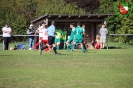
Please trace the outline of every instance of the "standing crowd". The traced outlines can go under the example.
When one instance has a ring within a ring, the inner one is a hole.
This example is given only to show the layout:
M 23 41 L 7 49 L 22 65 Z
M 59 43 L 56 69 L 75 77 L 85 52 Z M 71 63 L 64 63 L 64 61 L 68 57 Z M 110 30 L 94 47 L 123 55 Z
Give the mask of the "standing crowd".
M 83 23 L 81 27 L 81 25 L 79 21 L 76 26 L 74 23 L 71 23 L 70 25 L 70 29 L 72 30 L 66 31 L 65 28 L 61 30 L 59 26 L 55 27 L 55 23 L 56 22 L 52 21 L 50 26 L 48 27 L 45 22 L 42 23 L 37 30 L 34 30 L 33 27 L 32 23 L 27 31 L 27 34 L 30 35 L 28 39 L 28 44 L 29 50 L 35 50 L 39 47 L 40 54 L 42 54 L 42 51 L 45 50 L 46 52 L 50 52 L 52 49 L 56 55 L 57 55 L 61 54 L 56 51 L 60 49 L 60 46 L 63 42 L 63 48 L 66 49 L 67 47 L 69 53 L 71 50 L 74 51 L 75 46 L 79 46 L 80 44 L 83 53 L 85 53 L 87 51 L 84 39 L 85 37 L 85 26 Z M 105 47 L 106 37 L 108 33 L 108 31 L 104 24 L 103 24 L 99 32 L 100 34 L 100 38 L 97 34 L 96 39 L 93 43 L 92 41 L 92 47 L 93 45 L 95 49 L 101 49 Z M 5 24 L 5 27 L 2 28 L 3 33 L 4 49 L 4 50 L 8 50 L 8 48 L 10 40 L 12 29 L 7 25 L 9 24 Z M 35 45 L 34 42 L 34 36 L 37 32 L 39 35 L 39 40 Z M 43 47 L 40 45 L 43 44 Z

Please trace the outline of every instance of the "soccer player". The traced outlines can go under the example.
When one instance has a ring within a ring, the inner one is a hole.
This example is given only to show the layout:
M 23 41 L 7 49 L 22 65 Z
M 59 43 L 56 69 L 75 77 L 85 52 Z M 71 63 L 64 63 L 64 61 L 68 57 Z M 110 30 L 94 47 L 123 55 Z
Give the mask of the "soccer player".
M 85 30 L 81 27 L 80 26 L 80 21 L 79 23 L 78 21 L 77 26 L 75 29 L 76 32 L 74 33 L 76 33 L 75 36 L 74 40 L 74 44 L 80 44 L 82 49 L 82 52 L 85 52 L 83 45 L 83 35 L 85 32 Z
M 100 38 L 100 48 L 103 49 L 105 45 L 106 39 L 106 35 L 107 37 L 108 31 L 106 27 L 105 29 L 105 24 L 103 24 L 101 29 L 100 30 L 101 37 Z
M 57 53 L 56 48 L 56 46 L 54 42 L 55 38 L 55 33 L 56 35 L 55 29 L 55 25 L 54 27 L 55 23 L 53 20 L 51 23 L 51 27 L 50 25 L 47 30 L 48 36 L 48 46 L 49 50 L 50 50 L 52 46 L 55 54 L 55 55 L 59 55 L 59 53 Z M 40 52 L 41 54 L 42 50 L 42 48 Z
M 35 31 L 39 33 L 39 42 L 34 45 L 34 50 L 36 50 L 36 47 L 42 42 L 43 38 L 43 31 L 45 28 L 45 23 L 44 21 L 41 25 L 41 26 Z
M 62 35 L 61 40 L 64 45 L 63 46 L 65 50 L 66 48 L 66 43 L 67 31 L 66 32 L 65 27 L 62 32 Z
M 83 38 L 83 47 L 85 50 L 86 51 L 87 51 L 85 43 L 85 24 L 82 24 L 82 26 L 83 34 L 82 32 Z
M 55 31 L 56 32 L 55 41 L 55 42 L 57 50 L 59 50 L 60 46 L 61 39 L 62 33 L 62 31 L 59 27 L 59 25 Z
M 43 41 L 44 47 L 42 47 L 40 51 L 40 56 L 42 54 L 42 50 L 46 49 L 45 50 L 45 51 L 49 51 L 48 46 L 48 35 L 47 30 L 48 26 L 46 25 L 45 24 L 45 29 L 43 31 Z
M 67 47 L 68 47 L 68 51 L 70 51 L 71 48 L 73 52 L 73 42 L 75 35 L 75 28 L 74 23 L 71 23 L 70 26 L 71 30 L 72 28 L 70 36 L 66 43 Z

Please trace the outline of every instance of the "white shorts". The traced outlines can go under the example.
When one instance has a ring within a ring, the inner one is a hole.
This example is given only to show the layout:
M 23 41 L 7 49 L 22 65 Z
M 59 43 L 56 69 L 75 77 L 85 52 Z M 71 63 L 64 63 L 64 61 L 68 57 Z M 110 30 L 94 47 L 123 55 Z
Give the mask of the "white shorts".
M 103 37 L 102 35 L 100 38 L 100 43 L 105 43 L 106 41 L 106 36 Z

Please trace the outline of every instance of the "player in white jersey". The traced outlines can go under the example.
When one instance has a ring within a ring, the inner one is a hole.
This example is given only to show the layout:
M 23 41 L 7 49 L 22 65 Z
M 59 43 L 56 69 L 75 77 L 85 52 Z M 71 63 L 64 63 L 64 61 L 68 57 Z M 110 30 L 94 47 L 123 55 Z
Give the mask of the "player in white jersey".
M 46 25 L 45 24 L 45 29 L 43 31 L 43 39 L 44 47 L 41 48 L 41 53 L 39 54 L 42 54 L 42 50 L 49 51 L 48 46 L 48 35 L 47 30 L 48 26 Z
M 43 34 L 44 36 L 43 32 L 45 29 L 45 22 L 43 22 L 41 26 L 42 27 L 40 27 L 35 31 L 39 33 L 39 42 L 34 45 L 34 50 L 36 50 L 36 48 L 43 40 Z
M 49 26 L 45 25 L 45 29 L 43 31 L 43 43 L 46 45 L 48 42 L 48 38 L 47 27 Z

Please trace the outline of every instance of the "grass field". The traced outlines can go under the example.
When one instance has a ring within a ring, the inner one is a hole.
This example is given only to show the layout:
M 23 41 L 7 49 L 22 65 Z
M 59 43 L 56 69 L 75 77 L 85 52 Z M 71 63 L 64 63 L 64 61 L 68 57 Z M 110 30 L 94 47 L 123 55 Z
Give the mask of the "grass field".
M 62 55 L 54 55 L 53 52 L 48 53 L 44 52 L 40 56 L 38 51 L 21 50 L 7 51 L 0 50 L 0 88 L 133 88 L 133 49 L 104 49 L 100 50 L 89 50 L 89 51 L 85 53 L 80 53 L 82 52 L 78 50 L 74 52 L 68 52 L 65 50 L 58 51 L 62 53 Z

